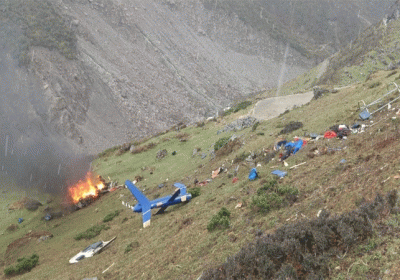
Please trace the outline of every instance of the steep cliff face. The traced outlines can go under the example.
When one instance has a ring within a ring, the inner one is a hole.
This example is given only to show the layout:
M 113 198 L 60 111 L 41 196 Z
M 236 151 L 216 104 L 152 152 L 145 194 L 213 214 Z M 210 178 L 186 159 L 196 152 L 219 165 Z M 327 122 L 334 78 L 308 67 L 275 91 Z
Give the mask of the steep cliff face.
M 275 86 L 278 82 L 290 79 L 309 69 L 314 63 L 313 57 L 295 36 L 290 37 L 290 32 L 281 38 L 251 22 L 240 13 L 224 9 L 211 1 L 189 0 L 185 1 L 171 0 L 36 0 L 28 0 L 23 3 L 27 8 L 23 12 L 9 1 L 4 2 L 2 22 L 18 24 L 25 36 L 19 43 L 20 53 L 19 60 L 27 74 L 35 78 L 40 86 L 38 90 L 48 103 L 47 110 L 39 116 L 44 123 L 49 124 L 52 129 L 69 140 L 74 149 L 95 153 L 107 147 L 140 138 L 166 129 L 177 122 L 194 122 L 214 113 L 219 109 L 250 93 Z M 264 17 L 260 10 L 260 20 Z

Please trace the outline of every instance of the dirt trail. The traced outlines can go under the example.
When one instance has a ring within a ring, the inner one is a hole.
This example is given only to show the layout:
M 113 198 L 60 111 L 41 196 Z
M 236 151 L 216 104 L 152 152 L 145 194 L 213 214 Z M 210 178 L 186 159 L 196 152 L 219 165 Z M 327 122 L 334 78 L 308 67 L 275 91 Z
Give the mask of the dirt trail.
M 306 104 L 311 101 L 314 95 L 313 91 L 307 91 L 309 92 L 298 94 L 290 95 L 267 98 L 258 102 L 253 109 L 250 114 L 254 117 L 261 120 L 266 120 L 274 118 L 278 116 L 286 111 L 291 109 L 295 106 L 301 106 Z M 320 65 L 316 79 L 318 79 L 323 75 L 327 68 L 329 64 L 329 59 L 325 59 Z
M 306 93 L 291 95 L 274 97 L 265 99 L 258 102 L 255 106 L 251 113 L 252 116 L 258 119 L 262 120 L 266 120 L 274 118 L 285 112 L 285 111 L 293 108 L 293 106 L 301 106 L 310 102 L 314 95 L 312 90 Z

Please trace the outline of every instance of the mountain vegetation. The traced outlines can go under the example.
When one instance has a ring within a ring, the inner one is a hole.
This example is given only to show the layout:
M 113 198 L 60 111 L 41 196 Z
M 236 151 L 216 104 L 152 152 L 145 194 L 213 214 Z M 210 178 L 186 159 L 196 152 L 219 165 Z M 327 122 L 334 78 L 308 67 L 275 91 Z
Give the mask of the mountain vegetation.
M 259 99 L 276 94 L 276 89 L 248 98 L 224 114 L 189 125 L 179 124 L 150 137 L 124 143 L 104 151 L 92 162 L 93 171 L 120 187 L 75 212 L 66 203 L 66 194 L 56 195 L 37 193 L 32 190 L 20 190 L 13 180 L 2 173 L 2 190 L 0 200 L 0 267 L 4 273 L 0 279 L 10 279 L 6 274 L 14 274 L 20 263 L 31 260 L 31 265 L 17 279 L 78 279 L 94 277 L 101 279 L 376 279 L 399 279 L 400 211 L 398 192 L 400 144 L 399 122 L 400 102 L 395 98 L 400 94 L 398 90 L 389 96 L 385 94 L 400 83 L 399 66 L 399 44 L 400 20 L 372 26 L 342 52 L 333 57 L 325 73 L 321 76 L 317 67 L 282 85 L 281 90 L 289 95 L 312 90 L 317 84 L 323 93 L 304 106 L 291 108 L 276 118 L 258 121 L 235 131 L 230 129 L 233 123 L 250 117 Z M 142 228 L 142 216 L 121 205 L 121 201 L 133 205 L 137 202 L 123 185 L 126 179 L 133 181 L 151 200 L 172 193 L 174 182 L 182 182 L 194 197 L 190 202 L 171 206 L 163 215 L 153 215 L 150 227 Z M 108 240 L 114 236 L 118 237 L 108 248 L 76 265 L 69 265 L 68 259 L 97 240 Z M 282 161 L 283 151 L 277 149 L 277 142 L 292 141 L 301 137 L 305 143 L 297 153 Z M 28 211 L 19 200 L 28 193 L 44 203 L 35 211 Z M 381 108 L 366 121 L 359 118 L 364 105 L 379 99 L 374 107 Z M 319 136 L 344 124 L 350 129 L 346 135 L 329 139 Z M 249 181 L 249 171 L 257 168 L 258 179 Z M 60 213 L 50 220 L 43 219 L 46 212 Z M 286 176 L 278 177 L 272 173 L 275 169 L 286 172 Z M 171 9 L 177 6 L 170 1 Z

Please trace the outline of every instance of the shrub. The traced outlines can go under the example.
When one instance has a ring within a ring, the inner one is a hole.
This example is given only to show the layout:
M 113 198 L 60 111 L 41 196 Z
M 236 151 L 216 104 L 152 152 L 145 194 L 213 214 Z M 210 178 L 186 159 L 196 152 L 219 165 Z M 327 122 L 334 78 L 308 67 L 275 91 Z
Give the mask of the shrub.
M 218 150 L 228 143 L 230 139 L 230 137 L 222 137 L 224 138 L 220 138 L 214 145 L 214 150 L 216 151 Z
M 255 122 L 253 126 L 252 127 L 252 131 L 255 131 L 260 124 L 260 122 Z
M 276 180 L 270 180 L 257 190 L 257 194 L 252 198 L 252 205 L 256 207 L 258 211 L 266 213 L 273 209 L 279 209 L 283 205 L 285 201 L 290 204 L 297 200 L 297 196 L 299 192 L 298 189 L 287 185 L 280 186 Z
M 298 195 L 299 191 L 297 188 L 286 185 L 282 186 L 280 186 L 277 188 L 277 192 L 281 195 L 289 194 L 290 195 Z
M 18 229 L 18 225 L 14 224 L 9 224 L 11 225 L 6 228 L 6 229 L 8 232 L 12 232 Z
M 245 109 L 253 103 L 250 101 L 244 101 L 236 105 L 228 110 L 224 111 L 224 116 L 226 116 L 232 113 L 235 113 L 241 110 L 243 110 Z
M 224 207 L 222 207 L 220 211 L 215 215 L 213 216 L 207 226 L 207 230 L 210 231 L 212 231 L 218 228 L 222 229 L 229 228 L 230 223 L 230 219 L 229 221 L 230 214 L 229 210 Z
M 43 0 L 15 0 L 7 3 L 3 9 L 3 15 L 19 25 L 23 31 L 23 36 L 19 40 L 18 58 L 20 63 L 25 65 L 31 62 L 28 55 L 30 47 L 35 46 L 40 46 L 52 50 L 56 50 L 68 59 L 72 59 L 76 58 L 77 52 L 77 38 L 75 34 L 49 1 Z
M 109 156 L 117 150 L 118 150 L 122 147 L 119 145 L 117 146 L 115 146 L 111 148 L 107 149 L 102 152 L 98 154 L 98 157 L 104 157 Z
M 225 263 L 204 272 L 201 280 L 214 279 L 325 279 L 329 278 L 329 264 L 331 256 L 336 259 L 338 252 L 343 252 L 343 248 L 351 249 L 352 246 L 356 246 L 374 234 L 371 220 L 378 218 L 381 212 L 388 209 L 387 202 L 378 194 L 376 198 L 372 203 L 366 203 L 357 209 L 348 213 L 330 216 L 328 211 L 324 210 L 320 217 L 309 220 L 304 220 L 291 224 L 287 224 L 277 229 L 274 233 L 262 234 L 252 242 L 246 245 L 235 255 L 227 258 Z M 366 251 L 374 249 L 377 244 L 372 240 L 364 247 Z M 274 183 L 270 185 L 267 189 L 274 188 Z
M 115 217 L 119 215 L 120 211 L 118 210 L 115 211 L 108 214 L 104 217 L 103 222 L 107 222 L 112 221 Z
M 226 144 L 217 151 L 216 154 L 219 157 L 225 157 L 235 151 L 239 149 L 242 145 L 241 141 L 237 138 L 232 141 L 228 141 L 228 143 Z
M 190 137 L 188 133 L 180 133 L 176 134 L 175 138 L 177 138 L 180 142 L 184 142 L 188 141 L 189 137 Z
M 4 271 L 5 275 L 22 274 L 20 273 L 28 272 L 37 265 L 37 264 L 39 260 L 39 256 L 36 254 L 31 255 L 33 256 L 28 257 L 24 257 L 17 260 L 17 262 L 18 262 L 16 266 L 11 266 L 7 267 Z
M 189 188 L 188 193 L 189 193 L 193 196 L 191 197 L 194 198 L 200 196 L 201 193 L 201 189 L 199 187 L 195 187 L 190 189 Z
M 286 125 L 279 133 L 279 135 L 283 134 L 287 134 L 296 130 L 301 129 L 299 128 L 303 127 L 303 123 L 301 122 L 292 121 Z
M 273 192 L 266 195 L 262 195 L 254 196 L 252 200 L 252 204 L 258 208 L 260 212 L 268 212 L 272 209 L 276 208 L 280 208 L 281 205 L 283 201 L 283 198 L 278 195 L 277 193 Z
M 135 248 L 139 247 L 139 243 L 140 242 L 136 241 L 134 242 L 133 242 L 127 245 L 124 252 L 125 254 L 130 252 L 131 251 Z
M 251 153 L 249 152 L 245 153 L 247 152 L 244 152 L 239 155 L 235 157 L 234 162 L 234 163 L 238 163 L 244 161 L 247 157 L 251 155 Z
M 98 236 L 103 229 L 105 230 L 109 229 L 109 227 L 103 224 L 101 225 L 95 225 L 88 229 L 84 232 L 77 234 L 74 238 L 75 240 L 79 240 L 84 239 L 88 240 L 94 237 Z
M 370 89 L 377 87 L 381 85 L 381 82 L 377 82 L 373 83 L 370 85 L 369 86 Z

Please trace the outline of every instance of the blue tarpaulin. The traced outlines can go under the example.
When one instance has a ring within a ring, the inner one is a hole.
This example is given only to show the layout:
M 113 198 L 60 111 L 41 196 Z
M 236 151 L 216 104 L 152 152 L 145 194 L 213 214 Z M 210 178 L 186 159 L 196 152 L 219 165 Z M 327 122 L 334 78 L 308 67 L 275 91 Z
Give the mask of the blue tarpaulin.
M 286 144 L 285 143 L 285 148 L 288 149 L 293 150 L 292 154 L 293 153 L 294 154 L 301 149 L 303 144 L 303 140 L 299 139 L 298 141 L 294 142 L 290 142 Z
M 251 180 L 255 180 L 258 176 L 256 168 L 255 168 L 251 169 L 251 170 L 248 177 L 250 181 Z
M 287 174 L 287 172 L 278 170 L 273 170 L 271 173 L 274 175 L 276 175 L 280 177 L 281 178 L 285 177 Z

